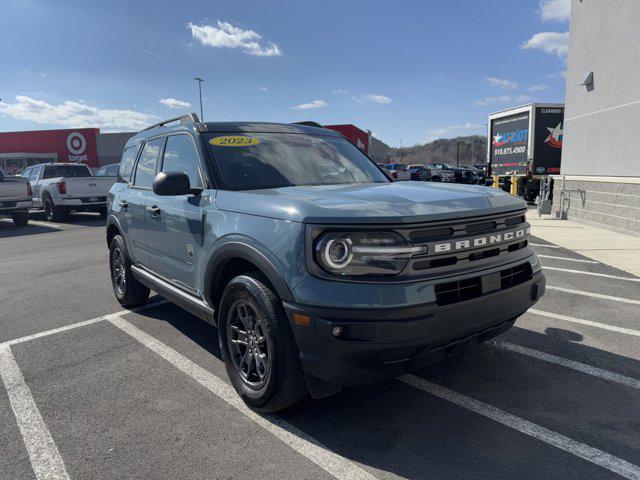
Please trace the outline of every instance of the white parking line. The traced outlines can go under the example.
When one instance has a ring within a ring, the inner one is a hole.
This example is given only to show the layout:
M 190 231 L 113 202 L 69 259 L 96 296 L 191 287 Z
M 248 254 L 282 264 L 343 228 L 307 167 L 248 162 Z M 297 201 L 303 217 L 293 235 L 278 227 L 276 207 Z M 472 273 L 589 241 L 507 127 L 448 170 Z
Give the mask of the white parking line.
M 573 258 L 556 256 L 552 256 L 548 255 L 539 254 L 537 255 L 539 258 L 550 259 L 578 262 L 580 263 L 597 264 L 601 262 L 591 260 L 575 259 Z
M 526 312 L 533 314 L 557 319 L 603 329 L 634 336 L 640 336 L 640 331 L 601 323 L 583 319 L 568 316 L 534 309 L 530 309 Z
M 539 425 L 480 401 L 461 394 L 413 375 L 403 375 L 398 379 L 407 384 L 502 424 L 590 462 L 631 480 L 640 480 L 640 467 L 610 454 L 545 428 Z
M 632 304 L 636 304 L 640 305 L 640 300 L 637 300 L 620 297 L 612 296 L 596 293 L 554 286 L 547 285 L 545 290 L 553 290 L 568 293 L 609 300 L 626 303 Z
M 41 332 L 10 340 L 0 343 L 0 347 L 14 345 L 25 342 L 78 328 L 114 318 L 130 313 L 135 313 L 150 308 L 162 305 L 169 302 L 164 299 L 128 310 L 123 310 L 110 314 L 83 321 Z
M 278 438 L 290 447 L 310 460 L 336 478 L 348 480 L 365 479 L 371 480 L 376 478 L 351 461 L 331 451 L 316 440 L 287 422 L 274 415 L 260 415 L 248 408 L 230 385 L 160 341 L 121 318 L 111 318 L 110 322 L 125 332 L 217 396 Z
M 12 410 L 14 414 L 36 478 L 41 479 L 50 479 L 63 480 L 69 478 L 64 463 L 55 443 L 39 411 L 14 358 L 9 345 L 0 345 L 0 375 L 5 385 Z
M 551 245 L 532 243 L 530 242 L 529 244 L 530 246 L 539 247 L 553 248 L 557 249 L 562 248 L 562 247 L 555 245 Z
M 63 227 L 49 222 L 45 222 L 33 220 L 29 220 L 28 224 L 32 224 L 38 226 L 55 229 L 59 230 L 63 230 Z
M 640 278 L 624 277 L 606 274 L 590 272 L 586 271 L 578 270 L 567 269 L 554 267 L 543 266 L 543 269 L 548 270 L 562 271 L 572 273 L 589 275 L 602 277 L 615 279 L 636 282 L 640 282 Z
M 640 390 L 640 380 L 625 376 L 586 364 L 561 357 L 507 342 L 499 341 L 492 342 L 496 347 L 531 357 L 536 359 L 555 364 L 597 377 L 612 382 L 627 386 L 635 389 Z

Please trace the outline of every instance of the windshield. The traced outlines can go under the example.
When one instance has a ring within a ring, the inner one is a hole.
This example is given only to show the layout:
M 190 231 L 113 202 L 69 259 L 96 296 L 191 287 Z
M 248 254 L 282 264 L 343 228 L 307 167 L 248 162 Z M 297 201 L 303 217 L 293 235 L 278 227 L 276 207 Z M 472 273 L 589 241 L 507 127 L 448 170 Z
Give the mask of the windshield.
M 90 177 L 91 173 L 87 167 L 83 165 L 52 165 L 45 167 L 44 173 L 42 178 L 44 179 L 62 177 Z
M 329 136 L 315 136 L 303 134 L 285 134 L 254 133 L 242 135 L 211 134 L 205 137 L 208 146 L 216 161 L 224 188 L 231 190 L 246 190 L 308 185 L 362 184 L 375 183 L 387 183 L 388 180 L 375 164 L 358 149 L 344 138 Z

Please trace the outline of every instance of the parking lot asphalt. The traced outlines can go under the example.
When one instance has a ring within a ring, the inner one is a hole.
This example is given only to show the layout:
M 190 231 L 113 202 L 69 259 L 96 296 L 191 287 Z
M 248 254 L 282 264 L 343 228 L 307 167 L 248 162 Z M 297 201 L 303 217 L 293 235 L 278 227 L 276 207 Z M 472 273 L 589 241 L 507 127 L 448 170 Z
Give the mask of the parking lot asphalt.
M 544 265 L 549 289 L 543 299 L 517 321 L 515 327 L 491 342 L 426 369 L 371 388 L 348 391 L 321 401 L 308 400 L 278 415 L 258 415 L 245 407 L 231 387 L 219 354 L 216 329 L 167 302 L 135 312 L 123 312 L 112 293 L 108 271 L 104 224 L 96 215 L 81 214 L 53 227 L 37 217 L 27 228 L 14 228 L 10 222 L 0 221 L 0 391 L 0 479 L 55 478 L 251 478 L 272 479 L 511 478 L 640 479 L 640 278 L 536 238 L 531 240 Z

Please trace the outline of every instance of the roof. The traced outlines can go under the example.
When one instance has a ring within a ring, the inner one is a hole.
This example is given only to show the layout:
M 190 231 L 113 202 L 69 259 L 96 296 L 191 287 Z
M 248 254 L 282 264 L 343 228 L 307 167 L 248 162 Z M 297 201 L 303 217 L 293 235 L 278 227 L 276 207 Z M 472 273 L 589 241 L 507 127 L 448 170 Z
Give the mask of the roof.
M 193 131 L 217 133 L 293 133 L 313 135 L 334 136 L 338 137 L 342 136 L 339 132 L 324 128 L 295 123 L 258 122 L 254 121 L 214 122 L 207 122 L 191 121 L 186 118 L 189 116 L 182 116 L 183 119 L 178 122 L 174 119 L 157 124 L 140 131 L 128 140 L 127 145 L 131 145 L 147 138 L 158 135 L 180 131 Z M 195 114 L 190 114 L 196 119 Z

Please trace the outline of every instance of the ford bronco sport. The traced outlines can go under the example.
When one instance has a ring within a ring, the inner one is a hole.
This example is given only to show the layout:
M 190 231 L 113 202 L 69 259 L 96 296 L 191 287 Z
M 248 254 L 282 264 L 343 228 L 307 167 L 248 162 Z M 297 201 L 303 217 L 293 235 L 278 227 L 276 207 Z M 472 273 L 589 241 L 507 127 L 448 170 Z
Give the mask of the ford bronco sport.
M 260 411 L 278 411 L 306 397 L 320 398 L 339 392 L 342 387 L 359 387 L 415 370 L 500 334 L 544 294 L 545 281 L 539 260 L 528 245 L 530 229 L 525 219 L 525 202 L 502 191 L 474 186 L 392 181 L 365 154 L 338 133 L 315 124 L 233 123 L 201 123 L 194 113 L 155 124 L 130 139 L 124 151 L 117 181 L 108 194 L 107 234 L 113 290 L 125 308 L 144 304 L 152 290 L 217 327 L 221 352 L 232 384 L 247 404 Z

